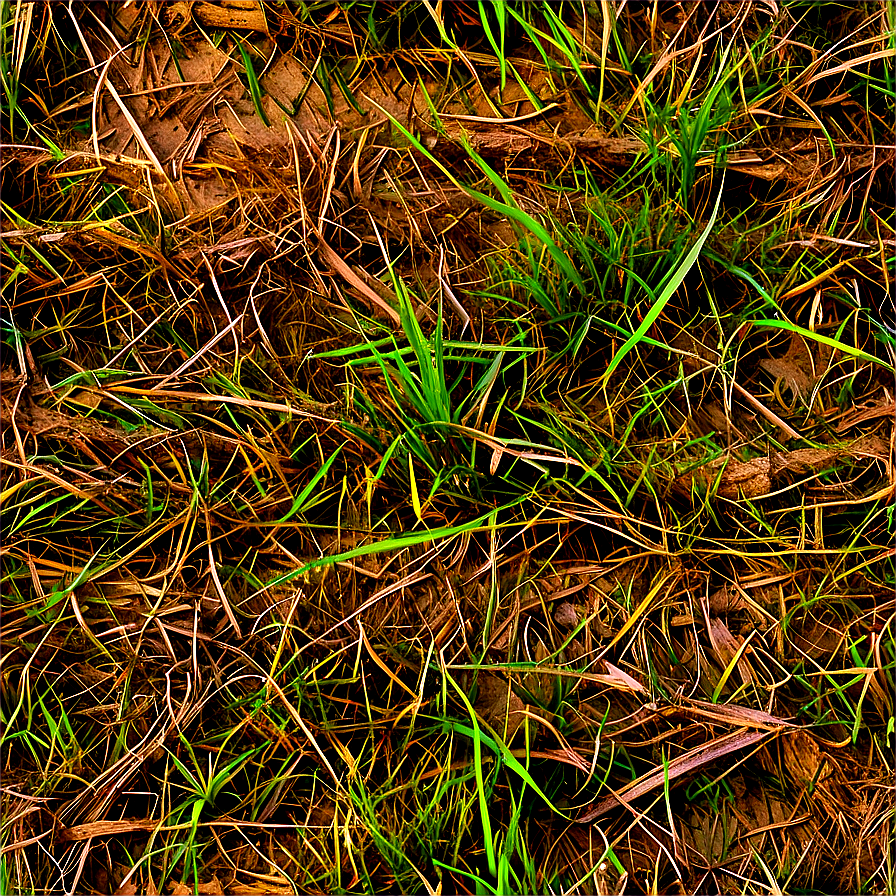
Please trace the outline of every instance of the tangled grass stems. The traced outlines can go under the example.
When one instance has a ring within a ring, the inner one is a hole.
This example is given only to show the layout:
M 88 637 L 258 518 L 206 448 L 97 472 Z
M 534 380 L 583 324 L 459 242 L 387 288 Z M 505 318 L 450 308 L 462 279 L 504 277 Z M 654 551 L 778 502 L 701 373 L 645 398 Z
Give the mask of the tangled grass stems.
M 248 2 L 229 4 L 4 3 L 0 9 L 2 120 L 2 633 L 3 810 L 0 890 L 11 893 L 892 892 L 894 640 L 892 258 L 893 9 L 869 4 L 727 4 Z

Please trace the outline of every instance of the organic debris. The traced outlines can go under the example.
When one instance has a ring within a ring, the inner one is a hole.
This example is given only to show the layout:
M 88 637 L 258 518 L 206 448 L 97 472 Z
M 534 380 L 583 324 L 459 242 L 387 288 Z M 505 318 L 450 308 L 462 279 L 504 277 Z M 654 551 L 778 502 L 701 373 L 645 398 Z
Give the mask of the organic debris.
M 71 3 L 1 3 L 3 313 L 1 386 L 3 831 L 0 891 L 11 894 L 893 892 L 894 558 L 893 128 L 893 9 L 885 4 L 471 2 L 202 0 Z

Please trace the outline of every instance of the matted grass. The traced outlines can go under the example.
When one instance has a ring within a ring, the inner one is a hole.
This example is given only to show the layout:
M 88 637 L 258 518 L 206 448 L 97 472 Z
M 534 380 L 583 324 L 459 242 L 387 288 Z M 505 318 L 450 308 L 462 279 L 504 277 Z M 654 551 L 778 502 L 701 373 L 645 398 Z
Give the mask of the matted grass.
M 893 3 L 255 2 L 136 3 L 2 3 L 2 109 L 3 829 L 0 888 L 3 893 L 893 893 L 894 557 L 894 26 Z

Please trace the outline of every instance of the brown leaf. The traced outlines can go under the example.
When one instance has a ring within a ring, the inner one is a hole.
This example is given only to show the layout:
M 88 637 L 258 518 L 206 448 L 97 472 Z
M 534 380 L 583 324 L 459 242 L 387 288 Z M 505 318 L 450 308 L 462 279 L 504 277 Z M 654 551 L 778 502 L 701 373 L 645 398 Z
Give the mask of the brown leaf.
M 797 729 L 792 731 L 780 741 L 782 759 L 788 772 L 795 781 L 804 786 L 810 785 L 816 779 L 823 760 L 817 742 L 805 731 Z
M 720 618 L 713 616 L 708 619 L 708 634 L 714 651 L 723 668 L 730 663 L 740 645 L 726 625 Z
M 859 440 L 846 448 L 808 448 L 789 451 L 775 452 L 768 457 L 757 458 L 744 462 L 729 457 L 719 481 L 718 494 L 724 497 L 735 499 L 742 495 L 745 499 L 761 497 L 774 491 L 775 478 L 785 473 L 800 474 L 819 471 L 845 455 L 867 455 L 878 457 L 881 445 L 879 441 Z
M 629 806 L 631 801 L 685 774 L 692 772 L 733 752 L 757 744 L 769 735 L 765 731 L 739 731 L 690 750 L 671 762 L 658 766 L 610 797 L 603 799 L 577 819 L 577 823 L 589 823 L 620 805 Z
M 725 623 L 717 617 L 709 617 L 708 632 L 713 649 L 722 668 L 727 668 L 737 654 L 744 642 L 743 637 L 733 635 Z M 752 670 L 742 653 L 736 664 L 744 684 L 752 684 Z
M 754 152 L 748 151 L 731 154 L 727 160 L 726 168 L 766 180 L 773 181 L 787 180 L 793 182 L 817 181 L 820 170 L 819 162 L 830 158 L 829 153 L 814 146 L 810 147 L 799 144 L 788 149 L 775 147 L 775 160 L 765 160 Z M 849 162 L 853 170 L 871 164 L 872 160 L 869 153 L 856 153 L 849 156 Z
M 322 255 L 338 274 L 367 299 L 390 316 L 396 324 L 400 324 L 400 318 L 397 312 L 357 275 L 345 261 L 324 241 L 320 239 L 320 249 Z
M 478 692 L 475 706 L 485 721 L 489 724 L 509 743 L 525 718 L 522 710 L 526 709 L 526 705 L 513 691 L 509 682 L 496 675 L 485 674 L 478 677 Z
M 871 457 L 880 460 L 889 461 L 890 457 L 890 444 L 889 439 L 885 439 L 878 435 L 871 435 L 860 438 L 851 444 L 848 450 L 849 455 L 857 457 L 862 456 Z
M 826 370 L 830 359 L 830 352 L 827 359 L 816 362 L 804 339 L 796 333 L 792 333 L 789 346 L 784 356 L 760 360 L 760 366 L 775 377 L 783 379 L 795 397 L 804 398 L 810 393 L 813 386 Z
M 773 474 L 785 472 L 796 473 L 814 472 L 827 466 L 844 454 L 844 450 L 836 449 L 823 449 L 809 448 L 785 452 L 776 452 L 773 456 L 774 465 Z
M 116 821 L 102 821 L 87 823 L 63 829 L 59 834 L 59 841 L 78 841 L 96 837 L 115 835 L 138 831 L 152 831 L 158 826 L 158 822 L 148 819 L 124 819 Z
M 792 727 L 791 723 L 762 711 L 730 704 L 716 704 L 692 698 L 682 703 L 681 709 L 686 712 L 722 723 L 772 730 L 776 730 L 782 727 Z
M 709 610 L 716 614 L 730 612 L 734 612 L 746 609 L 750 609 L 750 604 L 738 590 L 731 589 L 726 582 L 725 585 L 711 594 L 709 598 Z
M 729 498 L 736 498 L 740 496 L 751 498 L 759 497 L 768 494 L 771 490 L 771 478 L 770 474 L 771 464 L 770 458 L 757 458 L 747 462 L 742 462 L 729 458 L 728 462 L 719 484 L 718 495 Z
M 198 884 L 197 891 L 202 896 L 224 896 L 224 891 L 222 885 L 217 876 L 213 876 L 211 880 L 205 883 Z
M 795 627 L 790 630 L 789 635 L 790 641 L 796 650 L 816 660 L 833 657 L 842 644 L 843 637 L 840 632 L 828 625 L 814 621 L 808 623 L 801 627 Z
M 877 401 L 860 407 L 856 407 L 846 413 L 836 427 L 838 433 L 864 422 L 884 416 L 890 417 L 891 421 L 896 415 L 896 401 Z

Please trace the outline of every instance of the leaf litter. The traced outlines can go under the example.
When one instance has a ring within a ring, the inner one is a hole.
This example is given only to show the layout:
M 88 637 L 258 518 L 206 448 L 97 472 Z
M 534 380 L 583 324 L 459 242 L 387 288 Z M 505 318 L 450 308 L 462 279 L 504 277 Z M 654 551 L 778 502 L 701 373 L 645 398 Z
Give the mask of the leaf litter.
M 888 277 L 881 185 L 893 171 L 884 88 L 868 101 L 865 84 L 885 85 L 886 13 L 839 9 L 821 30 L 792 4 L 620 5 L 218 2 L 20 5 L 4 10 L 3 386 L 5 870 L 13 892 L 613 892 L 874 891 L 887 889 L 892 725 L 892 334 L 871 312 Z M 768 320 L 793 326 L 785 349 L 768 336 Z M 686 266 L 719 196 L 719 217 Z

